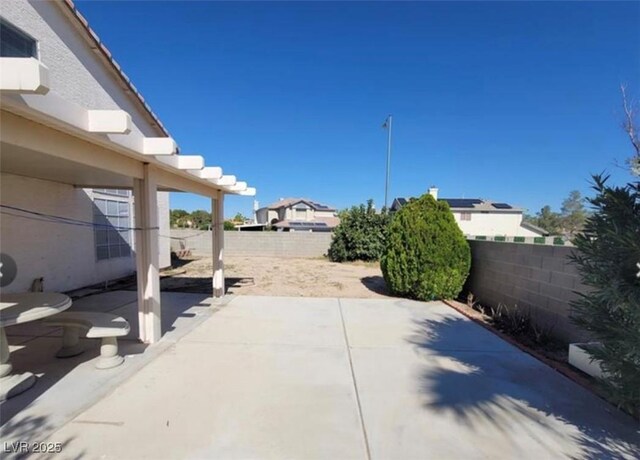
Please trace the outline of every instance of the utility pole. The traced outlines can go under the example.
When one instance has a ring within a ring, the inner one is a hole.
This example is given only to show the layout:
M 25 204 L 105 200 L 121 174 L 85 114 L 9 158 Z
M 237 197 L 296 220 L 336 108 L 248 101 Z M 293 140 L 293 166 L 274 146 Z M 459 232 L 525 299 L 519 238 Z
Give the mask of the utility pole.
M 388 211 L 388 193 L 390 177 L 390 169 L 391 147 L 392 125 L 392 115 L 389 115 L 382 126 L 388 130 L 387 156 L 386 167 L 386 175 L 385 188 L 384 205 Z

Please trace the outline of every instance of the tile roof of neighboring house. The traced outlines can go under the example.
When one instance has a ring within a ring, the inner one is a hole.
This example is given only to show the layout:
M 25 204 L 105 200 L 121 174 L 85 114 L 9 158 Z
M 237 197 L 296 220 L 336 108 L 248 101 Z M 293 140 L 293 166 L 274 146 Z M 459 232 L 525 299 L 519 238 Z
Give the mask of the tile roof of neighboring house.
M 326 222 L 317 219 L 312 221 L 288 220 L 284 220 L 274 224 L 274 227 L 284 229 L 290 229 L 304 231 L 304 230 L 321 231 L 325 231 L 325 232 L 333 230 L 335 227 Z
M 338 226 L 340 222 L 340 218 L 338 217 L 317 217 L 313 220 L 317 222 L 322 222 L 326 223 L 329 227 L 334 228 Z
M 474 211 L 484 211 L 501 213 L 504 212 L 522 212 L 523 209 L 508 204 L 503 202 L 495 202 L 488 200 L 473 198 L 439 198 L 438 201 L 443 201 L 447 202 L 452 210 L 469 212 Z M 401 206 L 405 205 L 410 199 L 399 197 L 394 200 L 394 205 L 396 201 Z
M 151 109 L 141 94 L 133 84 L 129 77 L 125 74 L 121 67 L 116 61 L 109 50 L 89 25 L 87 20 L 77 9 L 72 0 L 65 0 L 56 3 L 66 6 L 66 8 L 77 21 L 77 23 L 86 34 L 88 39 L 94 42 L 96 47 L 124 84 L 135 98 L 135 99 L 153 120 L 151 124 L 157 127 L 166 137 L 172 137 L 157 116 Z
M 308 199 L 302 198 L 285 198 L 267 206 L 266 207 L 267 209 L 274 210 L 295 205 L 296 204 L 302 202 L 306 204 L 316 210 L 323 211 L 335 211 L 336 209 L 329 206 Z

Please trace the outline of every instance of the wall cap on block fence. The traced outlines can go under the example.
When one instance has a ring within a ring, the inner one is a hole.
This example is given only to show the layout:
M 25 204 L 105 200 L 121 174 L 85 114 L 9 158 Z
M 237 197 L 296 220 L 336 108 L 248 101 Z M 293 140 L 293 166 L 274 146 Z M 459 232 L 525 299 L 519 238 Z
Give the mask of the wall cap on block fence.
M 528 244 L 562 246 L 567 246 L 572 247 L 573 245 L 570 240 L 560 236 L 540 237 L 507 236 L 501 235 L 492 236 L 480 235 L 465 235 L 466 239 L 470 241 L 481 241 L 507 243 Z
M 590 342 L 586 343 L 573 343 L 569 345 L 568 363 L 591 376 L 597 378 L 603 378 L 605 374 L 604 373 L 601 366 L 601 361 L 592 359 L 586 349 L 589 347 L 597 347 L 602 346 L 597 342 Z

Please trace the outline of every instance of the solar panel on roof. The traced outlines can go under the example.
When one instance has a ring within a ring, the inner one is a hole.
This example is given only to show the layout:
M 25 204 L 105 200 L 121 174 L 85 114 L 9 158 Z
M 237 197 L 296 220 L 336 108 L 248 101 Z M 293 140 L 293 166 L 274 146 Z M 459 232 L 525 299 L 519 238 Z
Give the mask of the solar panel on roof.
M 448 199 L 446 198 L 441 201 L 446 201 L 450 207 L 455 208 L 473 208 L 475 204 L 479 204 L 483 201 L 479 199 Z
M 492 206 L 497 209 L 512 209 L 512 206 L 506 203 L 493 203 Z

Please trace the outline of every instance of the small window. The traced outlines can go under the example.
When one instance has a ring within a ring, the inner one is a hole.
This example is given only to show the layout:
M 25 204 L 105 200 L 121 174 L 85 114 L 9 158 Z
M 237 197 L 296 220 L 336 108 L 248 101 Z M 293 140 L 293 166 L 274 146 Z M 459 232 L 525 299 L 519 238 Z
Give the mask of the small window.
M 460 219 L 462 221 L 470 221 L 471 219 L 471 213 L 469 212 L 461 212 Z
M 32 57 L 37 59 L 37 43 L 34 39 L 6 21 L 0 18 L 0 57 L 28 58 Z

